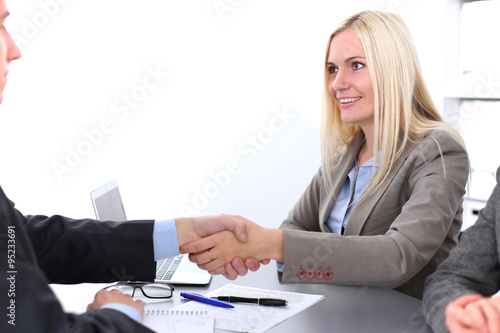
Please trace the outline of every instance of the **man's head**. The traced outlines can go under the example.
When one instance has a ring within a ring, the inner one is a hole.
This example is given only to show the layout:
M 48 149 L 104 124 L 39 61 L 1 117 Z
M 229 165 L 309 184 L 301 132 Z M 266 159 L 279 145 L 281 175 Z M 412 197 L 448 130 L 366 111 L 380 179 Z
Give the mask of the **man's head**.
M 5 25 L 5 21 L 9 14 L 5 1 L 6 0 L 0 0 L 0 104 L 3 99 L 3 92 L 7 82 L 8 67 L 11 61 L 20 58 L 21 54 L 19 49 L 17 47 L 12 38 L 6 29 Z

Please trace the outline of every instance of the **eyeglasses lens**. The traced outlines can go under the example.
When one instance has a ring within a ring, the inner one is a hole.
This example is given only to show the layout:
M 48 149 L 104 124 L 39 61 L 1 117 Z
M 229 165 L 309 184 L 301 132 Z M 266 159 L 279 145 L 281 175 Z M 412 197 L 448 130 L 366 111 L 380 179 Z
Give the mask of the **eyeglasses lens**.
M 127 284 L 118 284 L 105 289 L 111 290 L 115 289 L 125 294 L 132 296 L 144 296 L 152 298 L 168 298 L 172 297 L 173 293 L 173 287 L 167 284 L 154 283 L 138 284 Z
M 146 284 L 142 286 L 142 289 L 145 294 L 150 297 L 162 297 L 167 298 L 172 296 L 172 290 L 170 286 L 168 286 L 170 285 L 150 283 L 152 284 Z
M 132 286 L 128 285 L 117 285 L 110 288 L 107 290 L 113 290 L 115 289 L 125 294 L 132 296 L 134 295 L 134 290 L 136 289 Z

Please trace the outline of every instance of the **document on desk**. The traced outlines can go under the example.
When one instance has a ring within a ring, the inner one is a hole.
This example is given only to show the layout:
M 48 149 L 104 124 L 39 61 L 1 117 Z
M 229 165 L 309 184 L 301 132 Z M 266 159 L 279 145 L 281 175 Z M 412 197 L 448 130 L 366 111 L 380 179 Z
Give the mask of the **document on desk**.
M 208 311 L 191 311 L 159 310 L 145 310 L 144 315 L 143 324 L 158 333 L 185 333 L 189 332 L 204 333 L 213 333 L 214 329 L 214 314 Z
M 238 303 L 233 303 L 234 308 L 222 308 L 194 301 L 189 301 L 181 305 L 174 308 L 174 310 L 188 310 L 192 311 L 207 310 L 215 314 L 215 328 L 218 329 L 239 332 L 246 332 L 259 333 L 264 332 L 281 322 L 311 306 L 324 298 L 324 295 L 315 295 L 272 290 L 240 286 L 230 283 L 224 286 L 208 293 L 204 294 L 205 297 L 212 297 L 226 295 L 255 298 L 276 298 L 288 300 L 287 306 L 266 306 L 254 304 Z

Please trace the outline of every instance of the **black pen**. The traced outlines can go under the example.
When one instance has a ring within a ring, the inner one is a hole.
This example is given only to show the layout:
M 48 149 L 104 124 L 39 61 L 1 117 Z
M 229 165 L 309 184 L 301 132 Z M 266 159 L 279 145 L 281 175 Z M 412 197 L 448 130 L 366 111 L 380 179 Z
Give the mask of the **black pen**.
M 212 297 L 210 298 L 216 299 L 222 301 L 233 303 L 241 302 L 246 303 L 253 303 L 266 306 L 285 306 L 287 305 L 287 301 L 282 299 L 268 298 L 251 298 L 232 296 L 218 296 L 216 297 Z

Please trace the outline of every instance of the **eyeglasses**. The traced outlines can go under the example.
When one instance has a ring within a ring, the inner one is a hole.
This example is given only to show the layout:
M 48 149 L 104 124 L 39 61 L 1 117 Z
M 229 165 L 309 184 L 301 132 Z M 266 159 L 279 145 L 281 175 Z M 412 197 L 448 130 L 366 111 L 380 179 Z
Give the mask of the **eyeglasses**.
M 102 289 L 111 290 L 118 290 L 133 297 L 135 293 L 136 289 L 139 289 L 145 297 L 155 299 L 163 299 L 172 297 L 174 288 L 173 285 L 165 283 L 155 283 L 136 281 L 120 281 Z

